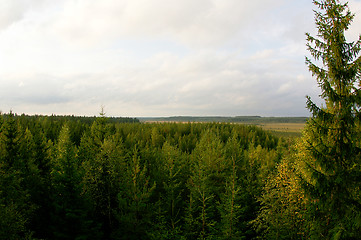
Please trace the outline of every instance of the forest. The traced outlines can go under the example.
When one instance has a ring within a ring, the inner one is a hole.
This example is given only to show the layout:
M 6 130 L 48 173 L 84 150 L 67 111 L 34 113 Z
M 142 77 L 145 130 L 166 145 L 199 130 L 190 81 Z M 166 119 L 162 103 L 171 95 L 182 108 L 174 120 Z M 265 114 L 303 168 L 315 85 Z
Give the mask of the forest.
M 314 3 L 320 10 L 315 12 L 315 20 L 318 31 L 316 37 L 306 33 L 307 47 L 313 59 L 306 57 L 306 64 L 319 85 L 325 105 L 317 106 L 309 96 L 306 100 L 306 106 L 311 114 L 300 137 L 282 138 L 259 127 L 240 123 L 198 122 L 178 123 L 173 122 L 145 123 L 133 118 L 108 118 L 103 111 L 96 117 L 18 115 L 12 112 L 0 114 L 0 239 L 202 239 L 361 239 L 361 125 L 361 81 L 361 35 L 357 41 L 347 42 L 344 34 L 354 18 L 346 3 L 342 3 L 338 0 L 315 1 Z
M 274 170 L 276 165 L 286 153 L 290 143 L 275 137 L 257 127 L 231 124 L 209 123 L 155 123 L 151 124 L 111 122 L 103 115 L 91 122 L 83 121 L 75 117 L 67 119 L 42 116 L 18 116 L 11 113 L 1 115 L 1 198 L 0 239 L 22 239 L 26 236 L 41 239 L 162 239 L 231 238 L 235 239 L 256 237 L 257 233 L 250 223 L 260 209 L 260 203 L 258 198 L 261 194 L 265 178 Z

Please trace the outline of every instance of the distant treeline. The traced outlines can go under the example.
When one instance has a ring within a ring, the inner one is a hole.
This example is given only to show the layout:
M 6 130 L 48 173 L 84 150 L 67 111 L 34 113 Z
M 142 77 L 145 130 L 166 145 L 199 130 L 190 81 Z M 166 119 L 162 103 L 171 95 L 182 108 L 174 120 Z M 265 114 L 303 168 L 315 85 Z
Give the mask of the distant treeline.
M 20 115 L 15 113 L 13 115 L 15 118 L 31 120 L 31 119 L 35 119 L 39 118 L 42 119 L 46 118 L 50 121 L 63 123 L 67 121 L 77 121 L 88 124 L 92 124 L 97 117 L 95 116 L 85 116 L 65 115 L 55 115 L 53 114 L 49 116 L 47 115 L 32 115 L 22 114 Z M 139 122 L 139 119 L 135 118 L 127 117 L 107 117 L 109 123 L 134 123 Z M 4 114 L 2 115 L 6 118 L 8 114 Z
M 272 117 L 250 116 L 239 116 L 233 117 L 211 116 L 202 117 L 192 116 L 175 116 L 171 117 L 152 117 L 146 118 L 148 117 L 139 118 L 140 121 L 145 122 L 214 122 L 237 123 L 254 124 L 271 123 L 306 123 L 308 117 Z
M 97 118 L 96 116 L 85 116 L 63 115 L 36 115 L 18 114 L 10 112 L 2 114 L 2 118 L 5 120 L 10 117 L 16 119 L 23 128 L 28 129 L 34 129 L 41 122 L 41 130 L 45 135 L 46 138 L 54 142 L 57 138 L 63 125 L 66 123 L 70 130 L 70 138 L 76 145 L 80 145 L 80 140 L 84 131 L 90 128 L 93 123 Z M 139 123 L 139 119 L 135 118 L 123 117 L 107 117 L 107 121 L 109 124 L 128 123 Z

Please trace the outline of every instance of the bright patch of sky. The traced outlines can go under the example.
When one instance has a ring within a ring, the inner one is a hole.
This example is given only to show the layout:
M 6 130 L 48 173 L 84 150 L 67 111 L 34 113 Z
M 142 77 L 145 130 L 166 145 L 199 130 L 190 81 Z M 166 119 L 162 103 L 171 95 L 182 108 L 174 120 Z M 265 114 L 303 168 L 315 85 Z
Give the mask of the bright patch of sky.
M 305 96 L 309 95 L 317 102 L 319 91 L 316 81 L 307 70 L 304 59 L 307 54 L 305 43 L 305 32 L 316 33 L 312 0 L 256 0 L 250 1 L 228 0 L 131 0 L 64 0 L 60 1 L 46 0 L 0 0 L 0 110 L 4 112 L 11 110 L 18 113 L 37 114 L 53 114 L 97 115 L 102 105 L 109 116 L 162 116 L 185 115 L 199 116 L 214 115 L 232 116 L 245 115 L 278 116 L 308 116 L 308 111 L 305 107 Z M 361 0 L 350 0 L 349 7 L 357 16 L 346 36 L 355 41 L 361 32 Z

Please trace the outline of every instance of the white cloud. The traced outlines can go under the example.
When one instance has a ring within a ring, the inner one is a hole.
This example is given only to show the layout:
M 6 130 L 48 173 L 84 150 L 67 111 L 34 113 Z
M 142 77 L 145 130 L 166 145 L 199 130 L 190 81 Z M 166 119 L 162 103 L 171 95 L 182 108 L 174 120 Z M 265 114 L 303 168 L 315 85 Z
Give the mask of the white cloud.
M 55 29 L 63 39 L 75 44 L 86 45 L 95 44 L 119 37 L 131 38 L 165 38 L 198 48 L 223 44 L 238 34 L 245 35 L 239 30 L 246 29 L 254 31 L 263 24 L 267 23 L 268 13 L 286 1 L 280 0 L 270 2 L 262 0 L 248 1 L 224 0 L 188 0 L 178 1 L 156 0 L 140 0 L 128 1 L 122 0 L 118 1 L 110 0 L 100 1 L 90 0 L 68 1 L 64 3 L 55 20 Z
M 91 115 L 97 114 L 102 104 L 106 106 L 108 114 L 133 116 L 204 115 L 306 115 L 304 95 L 317 96 L 317 84 L 310 76 L 304 63 L 305 47 L 304 32 L 314 30 L 312 5 L 303 1 L 267 0 L 242 1 L 236 0 L 184 0 L 180 1 L 158 0 L 101 0 L 71 0 L 57 1 L 15 0 L 6 8 L 10 11 L 0 19 L 0 96 L 1 101 L 0 110 L 7 111 L 10 107 L 15 111 L 34 113 L 84 114 Z
M 351 12 L 355 14 L 355 17 L 351 25 L 349 30 L 346 34 L 346 37 L 347 35 L 349 41 L 353 41 L 357 40 L 361 33 L 360 28 L 361 30 L 361 1 L 359 0 L 350 0 L 349 3 L 349 5 Z

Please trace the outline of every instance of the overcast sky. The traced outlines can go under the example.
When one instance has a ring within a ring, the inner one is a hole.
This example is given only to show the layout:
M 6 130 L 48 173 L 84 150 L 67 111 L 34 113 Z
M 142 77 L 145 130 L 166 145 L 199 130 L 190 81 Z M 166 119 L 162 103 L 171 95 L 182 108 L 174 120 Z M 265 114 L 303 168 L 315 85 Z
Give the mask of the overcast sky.
M 316 101 L 319 94 L 317 83 L 311 76 L 305 64 L 306 49 L 305 32 L 315 33 L 312 0 L 100 0 L 0 0 L 0 111 L 33 114 L 52 114 L 97 115 L 103 105 L 108 116 L 173 116 L 177 115 L 208 116 L 229 116 L 250 115 L 273 116 L 309 116 L 308 111 L 305 107 L 305 96 L 309 95 Z M 349 0 L 349 6 L 356 17 L 348 35 L 348 40 L 356 40 L 361 31 L 361 0 Z

